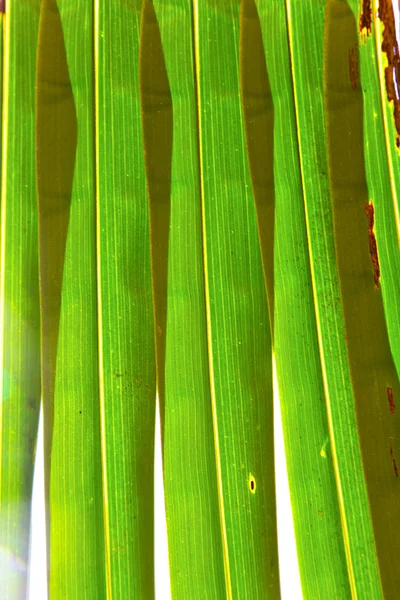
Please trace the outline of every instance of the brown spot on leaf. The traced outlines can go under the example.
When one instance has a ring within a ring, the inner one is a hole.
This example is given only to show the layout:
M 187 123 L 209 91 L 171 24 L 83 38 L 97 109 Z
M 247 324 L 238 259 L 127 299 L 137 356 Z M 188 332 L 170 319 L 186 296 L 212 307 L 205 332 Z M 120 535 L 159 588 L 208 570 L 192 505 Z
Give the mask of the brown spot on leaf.
M 393 465 L 394 472 L 396 477 L 398 478 L 398 470 L 395 458 L 394 457 L 392 445 L 390 443 L 390 455 Z
M 254 494 L 256 490 L 256 481 L 253 475 L 250 474 L 249 481 L 249 486 L 251 493 L 253 493 Z
M 359 74 L 358 55 L 356 47 L 351 47 L 348 52 L 349 72 L 351 85 L 353 90 L 357 90 L 359 79 Z
M 32 411 L 36 411 L 39 404 L 40 400 L 37 399 L 33 397 L 28 397 L 27 399 L 27 403 L 28 409 L 30 409 Z
M 5 13 L 5 1 L 7 0 L 0 0 L 0 13 Z
M 359 27 L 360 33 L 365 33 L 368 37 L 371 33 L 372 21 L 372 15 L 371 0 L 362 0 L 362 11 L 360 17 L 359 23 Z
M 388 387 L 387 390 L 388 399 L 390 411 L 393 415 L 395 411 L 395 403 L 394 401 L 392 388 Z
M 378 290 L 379 288 L 380 268 L 379 264 L 376 240 L 374 230 L 374 208 L 372 202 L 365 205 L 365 212 L 368 218 L 369 249 L 372 263 L 374 268 L 374 278 L 375 286 Z
M 389 102 L 393 102 L 393 109 L 394 121 L 397 133 L 396 146 L 400 147 L 400 102 L 398 90 L 399 90 L 399 71 L 400 65 L 399 48 L 396 36 L 396 32 L 395 19 L 392 0 L 380 0 L 379 5 L 379 17 L 384 26 L 382 47 L 382 51 L 386 53 L 388 65 L 385 69 L 385 78 L 387 97 Z

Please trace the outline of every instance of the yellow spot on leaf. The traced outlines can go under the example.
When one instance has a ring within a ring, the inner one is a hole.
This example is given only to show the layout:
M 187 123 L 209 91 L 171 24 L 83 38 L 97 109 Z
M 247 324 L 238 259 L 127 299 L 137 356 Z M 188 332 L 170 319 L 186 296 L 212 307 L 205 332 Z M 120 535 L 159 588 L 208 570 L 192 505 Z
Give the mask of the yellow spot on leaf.
M 326 447 L 329 441 L 329 438 L 327 437 L 320 451 L 320 456 L 324 458 L 327 458 L 326 449 Z

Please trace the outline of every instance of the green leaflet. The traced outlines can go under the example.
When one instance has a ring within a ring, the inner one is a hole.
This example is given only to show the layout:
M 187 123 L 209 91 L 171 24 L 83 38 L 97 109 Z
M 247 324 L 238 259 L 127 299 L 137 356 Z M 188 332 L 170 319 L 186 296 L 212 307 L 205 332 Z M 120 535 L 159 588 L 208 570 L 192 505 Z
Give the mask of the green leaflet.
M 100 392 L 104 518 L 106 555 L 107 598 L 152 598 L 154 594 L 153 539 L 153 468 L 155 403 L 156 381 L 148 203 L 143 150 L 139 82 L 139 51 L 141 12 L 141 2 L 121 0 L 110 2 L 97 0 L 95 7 L 96 148 L 97 184 L 97 249 Z
M 359 446 L 354 407 L 354 399 L 347 357 L 340 291 L 335 258 L 333 231 L 333 222 L 327 161 L 322 64 L 324 47 L 324 18 L 325 2 L 307 1 L 303 2 L 293 1 L 287 2 L 287 7 L 295 96 L 307 229 L 317 326 L 332 451 L 341 512 L 341 518 L 352 593 L 364 594 L 380 597 L 380 583 L 370 515 Z M 307 48 L 304 45 L 304 26 L 309 32 Z
M 193 14 L 190 0 L 172 1 L 159 0 L 153 3 L 158 19 L 173 103 L 173 148 L 171 182 L 171 223 L 169 236 L 167 337 L 165 375 L 165 393 L 163 463 L 172 597 L 180 600 L 226 598 L 219 512 L 207 348 L 207 335 L 202 243 L 200 181 L 193 32 Z
M 395 134 L 391 126 L 392 121 L 393 103 L 387 103 L 385 91 L 380 89 L 384 75 L 382 71 L 383 61 L 381 50 L 382 39 L 380 21 L 376 19 L 371 24 L 371 31 L 369 35 L 364 32 L 360 34 L 359 55 L 359 65 L 354 65 L 361 77 L 364 111 L 364 152 L 369 200 L 374 206 L 374 230 L 376 238 L 380 271 L 380 287 L 384 305 L 387 328 L 393 357 L 399 375 L 400 371 L 400 338 L 398 334 L 400 327 L 400 279 L 397 274 L 400 268 L 399 235 L 398 236 L 399 219 L 396 213 L 396 192 L 399 188 L 398 170 L 399 157 L 395 142 Z M 360 3 L 356 0 L 351 0 L 350 4 L 356 20 L 359 20 Z M 377 13 L 377 6 L 374 5 L 372 15 Z
M 9 3 L 6 16 L 1 15 L 1 29 L 4 54 L 1 70 L 2 78 L 2 168 L 1 223 L 0 304 L 1 348 L 0 352 L 1 374 L 0 433 L 0 535 L 3 596 L 22 600 L 26 594 L 32 481 L 40 400 L 39 296 L 38 277 L 34 126 L 35 122 L 35 67 L 40 3 L 34 0 Z
M 289 481 L 303 594 L 305 598 L 348 598 L 350 593 L 340 515 L 332 460 L 321 370 L 310 272 L 301 175 L 285 6 L 279 1 L 257 0 L 259 21 L 254 3 L 244 0 L 243 13 L 247 22 L 249 52 L 253 59 L 248 68 L 258 72 L 267 68 L 269 79 L 262 90 L 255 87 L 261 79 L 259 75 L 247 94 L 252 93 L 254 111 L 247 116 L 253 120 L 251 130 L 246 122 L 249 135 L 257 136 L 273 110 L 274 130 L 263 134 L 269 146 L 268 152 L 258 143 L 249 148 L 250 164 L 253 151 L 261 173 L 256 181 L 269 170 L 267 158 L 273 163 L 273 182 L 265 180 L 263 188 L 258 184 L 259 192 L 269 193 L 273 184 L 275 209 L 274 286 L 275 305 L 274 322 L 274 347 L 284 432 Z M 259 227 L 261 244 L 267 247 L 271 237 L 267 230 L 268 221 L 260 212 L 257 220 L 264 219 L 264 228 Z M 253 187 L 256 175 L 252 167 Z M 255 39 L 259 39 L 256 50 Z M 261 105 L 262 93 L 265 101 Z
M 202 203 L 209 355 L 216 458 L 227 598 L 277 598 L 279 593 L 274 486 L 272 411 L 272 376 L 271 343 L 267 303 L 257 231 L 256 216 L 246 156 L 239 83 L 239 35 L 240 1 L 194 2 L 196 70 L 198 94 Z
M 363 103 L 362 90 L 353 77 L 352 62 L 358 61 L 357 38 L 357 22 L 347 2 L 329 0 L 327 7 L 325 26 L 325 65 L 324 80 L 330 184 L 334 221 L 335 247 L 346 332 L 347 352 L 353 387 L 359 435 L 383 591 L 385 598 L 395 598 L 398 590 L 396 569 L 400 551 L 400 507 L 399 503 L 400 485 L 397 471 L 399 424 L 391 402 L 400 397 L 400 386 L 389 343 L 381 293 L 377 281 L 376 260 L 372 222 L 372 205 L 367 203 L 369 199 L 363 152 Z
M 383 539 L 391 534 L 386 502 L 397 493 L 392 450 L 388 442 L 395 424 L 388 400 L 388 387 L 396 395 L 398 382 L 390 349 L 380 292 L 375 289 L 372 246 L 373 227 L 370 208 L 366 208 L 369 198 L 367 183 L 375 174 L 366 175 L 364 163 L 364 138 L 367 147 L 367 167 L 379 140 L 370 126 L 364 137 L 363 97 L 359 79 L 359 48 L 358 21 L 345 0 L 331 0 L 327 3 L 291 2 L 287 4 L 304 193 L 314 295 L 328 415 L 344 537 L 352 594 L 358 597 L 382 597 L 381 583 L 386 597 L 392 597 L 395 576 L 387 553 L 391 545 L 384 547 Z M 384 181 L 386 155 L 374 155 L 379 175 Z M 375 81 L 371 69 L 361 73 L 363 89 Z M 306 52 L 302 41 L 302 24 L 307 23 L 311 31 Z M 324 61 L 323 72 L 318 66 L 321 55 Z M 370 107 L 375 94 L 367 93 Z M 362 450 L 363 464 L 360 460 L 359 443 Z M 364 72 L 371 75 L 370 82 Z
M 101 473 L 97 329 L 96 276 L 94 106 L 93 46 L 90 35 L 93 30 L 93 8 L 86 2 L 59 2 L 60 12 L 55 0 L 43 0 L 42 7 L 37 74 L 37 149 L 42 327 L 43 385 L 45 444 L 45 467 L 48 519 L 50 591 L 52 598 L 105 598 L 105 584 Z
M 125 50 L 133 43 L 133 51 L 139 60 L 140 5 L 68 4 L 63 2 L 59 12 L 55 0 L 43 2 L 40 55 L 38 65 L 38 168 L 41 257 L 43 378 L 45 406 L 45 432 L 50 523 L 50 582 L 52 597 L 120 598 L 122 594 L 147 598 L 153 596 L 153 450 L 155 391 L 155 375 L 148 211 L 141 131 L 138 68 L 128 53 L 114 52 L 118 45 Z M 136 128 L 126 127 L 126 123 L 136 123 Z
M 381 144 L 386 146 L 386 155 L 385 168 L 389 171 L 391 188 L 391 193 L 385 204 L 389 213 L 389 197 L 391 201 L 390 213 L 392 221 L 396 232 L 397 244 L 396 248 L 397 252 L 397 265 L 399 260 L 400 234 L 400 202 L 399 198 L 400 176 L 398 167 L 399 161 L 400 135 L 400 120 L 399 116 L 400 102 L 398 95 L 399 76 L 398 72 L 399 50 L 397 35 L 394 6 L 395 0 L 372 0 L 371 5 L 372 9 L 373 21 L 371 28 L 373 35 L 372 40 L 375 44 L 375 48 L 371 51 L 375 54 L 379 74 L 381 109 L 381 116 L 379 120 L 384 129 L 384 140 L 380 140 Z M 395 360 L 400 361 L 399 355 L 398 336 L 395 354 Z M 398 373 L 400 371 L 399 362 L 397 362 Z M 355 0 L 351 0 L 351 5 L 354 5 Z

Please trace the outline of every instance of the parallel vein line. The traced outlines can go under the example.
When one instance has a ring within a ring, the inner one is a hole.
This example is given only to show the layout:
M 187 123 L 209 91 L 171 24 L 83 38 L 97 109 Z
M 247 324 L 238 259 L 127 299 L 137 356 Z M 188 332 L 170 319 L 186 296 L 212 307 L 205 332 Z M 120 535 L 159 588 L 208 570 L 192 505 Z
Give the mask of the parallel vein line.
M 10 6 L 8 6 L 8 15 L 2 15 L 4 29 L 3 34 L 3 88 L 2 93 L 3 97 L 2 132 L 2 148 L 1 171 L 3 175 L 1 186 L 1 231 L 0 268 L 0 364 L 1 386 L 3 385 L 3 370 L 4 350 L 3 343 L 5 300 L 5 249 L 6 219 L 7 193 L 7 181 L 5 175 L 7 173 L 8 141 L 8 108 L 9 86 L 9 24 Z M 0 504 L 2 493 L 2 436 L 2 399 L 3 389 L 0 389 L 0 406 Z
M 109 524 L 109 506 L 107 472 L 106 438 L 104 382 L 103 363 L 102 312 L 101 273 L 100 232 L 99 157 L 99 22 L 100 0 L 94 0 L 94 76 L 95 88 L 94 92 L 95 104 L 95 175 L 96 195 L 95 199 L 96 203 L 96 261 L 97 283 L 97 312 L 98 334 L 98 359 L 99 381 L 99 401 L 101 436 L 101 456 L 103 503 L 104 537 L 105 547 L 106 596 L 108 600 L 112 600 L 111 569 L 111 554 Z

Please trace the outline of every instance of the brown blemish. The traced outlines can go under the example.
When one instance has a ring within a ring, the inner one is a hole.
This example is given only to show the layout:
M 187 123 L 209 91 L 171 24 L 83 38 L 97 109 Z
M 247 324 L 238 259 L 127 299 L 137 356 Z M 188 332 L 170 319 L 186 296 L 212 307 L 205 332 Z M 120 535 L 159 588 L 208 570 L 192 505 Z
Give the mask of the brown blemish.
M 374 230 L 374 208 L 372 202 L 365 205 L 365 212 L 368 218 L 369 249 L 372 263 L 374 268 L 374 280 L 376 289 L 379 289 L 380 268 L 379 264 L 376 240 Z
M 256 490 L 256 481 L 253 475 L 251 474 L 250 473 L 249 482 L 249 486 L 251 493 L 253 493 L 254 494 Z
M 385 69 L 385 78 L 387 97 L 389 102 L 393 102 L 393 109 L 394 121 L 397 133 L 396 146 L 400 148 L 400 101 L 397 90 L 399 89 L 399 71 L 400 65 L 399 48 L 396 36 L 396 32 L 395 19 L 392 0 L 380 0 L 379 5 L 379 17 L 384 26 L 382 47 L 382 51 L 386 53 L 388 65 Z
M 351 85 L 353 90 L 357 90 L 359 79 L 359 72 L 358 55 L 356 47 L 351 47 L 348 52 L 349 72 Z
M 39 402 L 37 398 L 33 397 L 28 397 L 27 400 L 27 405 L 29 410 L 34 411 L 36 412 L 38 408 L 39 404 Z
M 394 401 L 392 388 L 388 387 L 387 390 L 388 399 L 390 411 L 390 413 L 394 414 L 395 412 L 395 403 Z
M 365 34 L 368 36 L 371 34 L 372 20 L 372 15 L 371 0 L 362 0 L 362 11 L 360 17 L 359 23 L 359 27 L 360 33 Z
M 0 13 L 5 13 L 5 1 L 7 0 L 0 0 Z
M 394 472 L 396 477 L 398 478 L 398 470 L 395 458 L 394 459 L 393 449 L 391 443 L 390 444 L 390 455 L 393 465 Z

